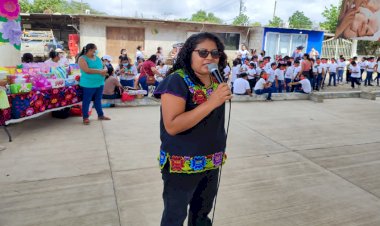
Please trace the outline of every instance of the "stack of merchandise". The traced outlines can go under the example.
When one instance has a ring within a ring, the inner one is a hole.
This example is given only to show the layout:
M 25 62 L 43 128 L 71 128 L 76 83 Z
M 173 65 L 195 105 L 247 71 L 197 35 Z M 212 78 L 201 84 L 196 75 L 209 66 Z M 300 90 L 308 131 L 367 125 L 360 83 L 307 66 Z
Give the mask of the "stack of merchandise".
M 51 109 L 62 107 L 80 102 L 81 100 L 81 92 L 78 85 L 80 77 L 79 65 L 72 65 L 68 68 L 60 67 L 49 67 L 43 63 L 29 63 L 27 64 L 23 64 L 17 67 L 9 68 L 0 68 L 0 80 L 6 81 L 6 94 L 8 94 L 8 107 L 10 104 L 11 110 L 11 117 L 14 119 L 25 117 Z M 0 103 L 5 101 L 0 100 Z

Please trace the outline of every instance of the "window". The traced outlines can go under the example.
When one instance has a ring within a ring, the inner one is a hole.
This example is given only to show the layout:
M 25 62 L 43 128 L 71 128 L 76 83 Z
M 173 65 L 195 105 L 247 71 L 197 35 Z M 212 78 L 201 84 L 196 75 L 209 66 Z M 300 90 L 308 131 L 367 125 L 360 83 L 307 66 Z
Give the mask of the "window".
M 308 34 L 296 34 L 284 33 L 266 32 L 265 50 L 268 56 L 275 57 L 273 56 L 278 55 L 287 56 L 285 55 L 291 56 L 294 50 L 299 46 L 304 46 L 306 51 L 307 45 Z
M 224 43 L 226 51 L 227 50 L 238 50 L 239 48 L 240 38 L 240 34 L 238 33 L 213 33 L 218 36 L 223 43 Z

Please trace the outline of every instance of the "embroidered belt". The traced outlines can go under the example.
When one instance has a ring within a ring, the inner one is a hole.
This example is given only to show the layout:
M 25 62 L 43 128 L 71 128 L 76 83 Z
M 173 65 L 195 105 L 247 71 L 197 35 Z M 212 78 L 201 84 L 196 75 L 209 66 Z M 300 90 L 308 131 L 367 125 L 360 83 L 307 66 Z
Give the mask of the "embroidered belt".
M 185 173 L 189 174 L 198 173 L 219 168 L 219 167 L 226 162 L 227 156 L 224 152 L 218 152 L 210 155 L 204 156 L 192 156 L 194 157 L 186 156 L 182 156 L 170 155 L 166 152 L 161 150 L 160 155 L 158 159 L 159 163 L 161 169 L 163 169 L 168 160 L 170 164 L 169 170 L 170 168 L 170 173 Z

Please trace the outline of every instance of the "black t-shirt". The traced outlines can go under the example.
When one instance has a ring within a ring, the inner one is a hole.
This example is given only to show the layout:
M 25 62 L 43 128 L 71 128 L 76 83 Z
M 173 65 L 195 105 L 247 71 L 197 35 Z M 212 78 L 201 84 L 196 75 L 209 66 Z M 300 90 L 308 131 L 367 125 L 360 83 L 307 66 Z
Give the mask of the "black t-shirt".
M 161 111 L 160 131 L 161 143 L 161 150 L 167 153 L 171 156 L 173 155 L 180 156 L 205 156 L 220 152 L 225 152 L 226 142 L 226 134 L 224 126 L 225 118 L 225 106 L 224 104 L 214 110 L 194 127 L 174 136 L 167 133 L 163 122 L 162 113 L 162 108 Z M 193 95 L 190 91 L 188 85 L 178 72 L 170 75 L 162 81 L 155 91 L 155 97 L 160 98 L 162 94 L 171 94 L 182 98 L 187 101 L 185 111 L 190 111 L 194 109 L 198 106 L 193 100 Z

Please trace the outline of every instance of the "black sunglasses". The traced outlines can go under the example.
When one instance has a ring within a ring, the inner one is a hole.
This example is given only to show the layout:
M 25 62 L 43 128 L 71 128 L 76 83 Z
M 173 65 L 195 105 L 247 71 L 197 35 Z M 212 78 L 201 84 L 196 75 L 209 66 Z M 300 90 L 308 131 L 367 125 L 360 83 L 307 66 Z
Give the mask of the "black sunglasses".
M 205 49 L 200 49 L 198 50 L 194 50 L 194 52 L 198 52 L 199 56 L 202 58 L 207 58 L 211 53 L 211 57 L 214 59 L 217 59 L 221 57 L 221 53 L 220 51 L 216 49 L 209 51 Z

